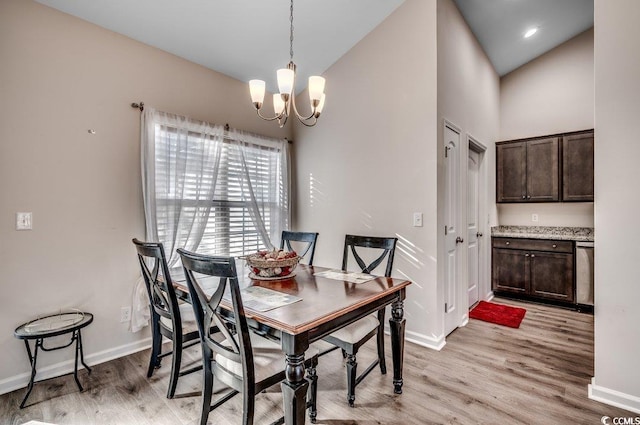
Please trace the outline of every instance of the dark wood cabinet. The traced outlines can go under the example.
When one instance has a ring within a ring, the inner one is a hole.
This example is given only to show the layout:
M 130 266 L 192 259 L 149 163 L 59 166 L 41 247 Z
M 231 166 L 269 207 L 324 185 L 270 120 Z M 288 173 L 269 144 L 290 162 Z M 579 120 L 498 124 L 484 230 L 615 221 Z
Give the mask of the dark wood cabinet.
M 588 202 L 594 200 L 594 131 L 588 131 L 586 132 L 564 136 L 562 139 L 562 200 L 569 202 L 573 201 Z
M 588 130 L 542 137 L 500 142 L 496 143 L 496 203 L 557 202 L 589 202 L 594 200 L 594 175 L 593 171 L 594 157 L 594 130 Z
M 513 294 L 527 298 L 558 301 L 564 303 L 574 303 L 575 298 L 574 267 L 574 243 L 570 241 L 509 238 L 497 238 L 492 238 L 492 285 L 494 293 Z
M 496 145 L 497 180 L 497 202 L 551 202 L 559 200 L 559 144 L 557 136 L 551 138 L 533 139 L 517 142 L 502 142 Z
M 526 202 L 526 188 L 527 180 L 526 167 L 527 163 L 526 158 L 526 141 L 517 143 L 501 144 L 497 145 L 497 202 Z

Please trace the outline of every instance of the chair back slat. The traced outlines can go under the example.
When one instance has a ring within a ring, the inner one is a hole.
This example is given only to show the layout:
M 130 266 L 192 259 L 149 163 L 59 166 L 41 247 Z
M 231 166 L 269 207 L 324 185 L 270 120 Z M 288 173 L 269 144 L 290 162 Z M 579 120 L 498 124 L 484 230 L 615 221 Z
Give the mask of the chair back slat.
M 161 316 L 172 320 L 174 330 L 176 323 L 181 323 L 181 321 L 177 298 L 172 282 L 163 247 L 161 243 L 153 242 L 144 242 L 133 238 L 133 242 L 136 247 L 141 270 L 152 309 L 157 314 Z M 147 263 L 151 261 L 152 267 Z
M 345 240 L 342 265 L 342 269 L 346 271 L 350 252 L 363 273 L 369 274 L 381 264 L 386 257 L 387 263 L 385 267 L 385 276 L 390 278 L 392 271 L 396 244 L 398 239 L 394 237 L 374 237 L 368 236 L 346 235 Z M 362 248 L 381 249 L 382 253 L 374 260 L 368 264 L 364 260 L 356 248 Z
M 313 265 L 313 261 L 318 234 L 319 233 L 305 232 L 282 231 L 280 249 L 284 249 L 286 245 L 287 251 L 296 251 L 300 259 L 306 259 L 308 265 Z M 299 242 L 303 243 L 303 249 L 297 250 L 292 246 L 291 242 Z M 307 254 L 309 258 L 306 258 Z
M 178 249 L 184 270 L 187 284 L 191 297 L 197 324 L 201 338 L 203 353 L 208 358 L 213 359 L 215 355 L 220 355 L 232 361 L 243 365 L 243 376 L 235 375 L 232 382 L 225 380 L 225 382 L 241 392 L 244 388 L 255 384 L 255 378 L 251 342 L 249 336 L 249 330 L 244 311 L 237 275 L 234 257 L 208 256 L 189 252 L 183 249 Z M 233 318 L 223 317 L 220 304 L 225 294 L 230 294 L 233 311 Z M 214 292 L 208 297 L 203 288 L 203 281 L 207 279 L 206 285 L 207 289 L 213 289 L 212 283 L 209 278 L 218 278 Z M 218 372 L 221 366 L 216 365 L 213 370 Z M 233 373 L 225 369 L 228 375 Z

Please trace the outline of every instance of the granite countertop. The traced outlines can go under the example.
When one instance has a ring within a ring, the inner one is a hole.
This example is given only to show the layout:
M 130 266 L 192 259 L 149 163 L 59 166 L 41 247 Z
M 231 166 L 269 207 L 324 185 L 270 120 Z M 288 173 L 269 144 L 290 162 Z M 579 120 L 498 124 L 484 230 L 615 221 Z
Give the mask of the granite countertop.
M 494 226 L 491 230 L 491 235 L 495 237 L 515 237 L 522 238 L 545 239 L 584 241 L 594 241 L 594 228 L 588 227 L 562 227 L 540 226 Z

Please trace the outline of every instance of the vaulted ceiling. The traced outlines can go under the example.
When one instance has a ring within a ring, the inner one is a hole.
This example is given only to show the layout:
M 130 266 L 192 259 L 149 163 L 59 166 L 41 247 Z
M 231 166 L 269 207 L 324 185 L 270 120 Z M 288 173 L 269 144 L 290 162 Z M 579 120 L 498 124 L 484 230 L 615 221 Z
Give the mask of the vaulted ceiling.
M 41 3 L 243 81 L 255 78 L 267 80 L 268 90 L 276 91 L 275 71 L 289 63 L 289 31 L 290 3 L 285 0 L 233 0 L 134 0 L 36 0 Z M 592 26 L 593 22 L 593 0 L 454 0 L 500 75 L 505 74 Z M 298 91 L 305 87 L 309 75 L 321 74 L 406 0 L 297 0 L 294 6 L 294 60 L 298 66 Z M 540 30 L 527 40 L 522 37 L 527 28 L 534 26 Z

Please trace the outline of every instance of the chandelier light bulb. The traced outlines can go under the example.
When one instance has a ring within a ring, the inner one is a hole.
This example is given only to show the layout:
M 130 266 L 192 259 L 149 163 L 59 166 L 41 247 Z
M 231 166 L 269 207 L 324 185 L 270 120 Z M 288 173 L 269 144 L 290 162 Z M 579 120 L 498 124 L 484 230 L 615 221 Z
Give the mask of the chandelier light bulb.
M 284 68 L 277 70 L 277 78 L 280 94 L 284 94 L 288 96 L 292 93 L 294 82 L 294 78 L 295 74 L 293 69 Z
M 309 96 L 312 106 L 316 106 L 319 102 L 324 92 L 325 80 L 323 77 L 317 76 L 310 76 L 309 79 L 309 83 L 308 88 L 309 92 Z
M 273 94 L 273 105 L 275 114 L 278 116 L 282 115 L 285 109 L 285 102 L 281 94 Z
M 256 107 L 259 109 L 263 103 L 265 92 L 265 81 L 261 80 L 254 80 L 249 80 L 250 92 L 251 98 L 254 105 L 260 105 Z

